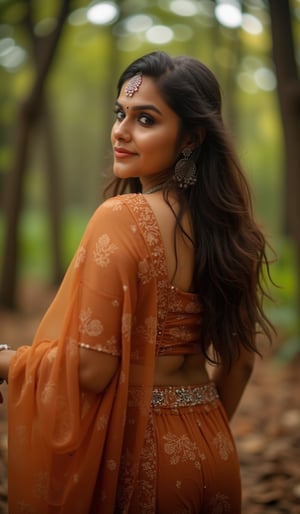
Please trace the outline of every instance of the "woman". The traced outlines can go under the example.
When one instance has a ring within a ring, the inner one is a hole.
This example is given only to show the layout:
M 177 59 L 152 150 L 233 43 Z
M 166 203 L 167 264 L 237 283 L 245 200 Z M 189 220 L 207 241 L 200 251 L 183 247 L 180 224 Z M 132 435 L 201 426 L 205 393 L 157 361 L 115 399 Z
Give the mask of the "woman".
M 263 291 L 260 279 L 263 265 L 267 265 L 264 237 L 253 220 L 248 187 L 223 125 L 219 86 L 213 74 L 197 60 L 189 57 L 170 57 L 162 52 L 154 52 L 133 62 L 120 77 L 115 109 L 116 117 L 111 136 L 114 154 L 112 196 L 99 207 L 90 221 L 77 252 L 55 299 L 41 323 L 32 346 L 22 347 L 15 352 L 4 348 L 0 355 L 0 374 L 9 384 L 9 512 L 84 514 L 100 513 L 163 514 L 241 512 L 239 466 L 236 451 L 228 423 L 236 409 L 251 373 L 257 348 L 255 338 L 258 329 L 270 336 L 270 326 L 262 310 Z M 211 378 L 206 368 L 209 362 L 214 364 Z

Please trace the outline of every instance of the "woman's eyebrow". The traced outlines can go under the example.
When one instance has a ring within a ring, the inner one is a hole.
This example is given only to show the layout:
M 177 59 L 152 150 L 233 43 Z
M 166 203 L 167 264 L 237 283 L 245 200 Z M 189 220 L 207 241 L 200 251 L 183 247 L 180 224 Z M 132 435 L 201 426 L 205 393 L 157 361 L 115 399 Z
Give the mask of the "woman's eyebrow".
M 141 105 L 136 105 L 131 107 L 132 110 L 135 111 L 147 110 L 151 110 L 162 116 L 162 114 L 160 110 L 158 108 L 151 104 L 145 104 Z M 119 103 L 121 102 L 116 101 L 115 105 L 118 107 L 123 108 L 122 104 Z

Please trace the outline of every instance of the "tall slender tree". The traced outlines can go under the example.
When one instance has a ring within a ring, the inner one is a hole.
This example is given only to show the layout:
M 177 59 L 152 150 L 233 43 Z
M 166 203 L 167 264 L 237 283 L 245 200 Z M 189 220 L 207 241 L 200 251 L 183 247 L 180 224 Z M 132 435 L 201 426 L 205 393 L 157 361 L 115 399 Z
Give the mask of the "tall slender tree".
M 269 0 L 269 5 L 271 20 L 271 26 L 273 46 L 273 57 L 276 69 L 278 88 L 278 96 L 282 122 L 285 151 L 285 198 L 288 229 L 295 243 L 297 263 L 298 281 L 298 308 L 300 311 L 300 221 L 300 204 L 299 200 L 300 190 L 300 146 L 299 142 L 300 130 L 300 82 L 295 52 L 295 45 L 293 33 L 291 8 L 290 0 Z
M 18 230 L 22 204 L 23 183 L 26 172 L 29 154 L 30 142 L 33 130 L 45 104 L 44 92 L 46 81 L 55 57 L 66 19 L 69 13 L 71 0 L 60 0 L 55 29 L 48 35 L 44 37 L 38 37 L 34 30 L 34 12 L 35 6 L 33 0 L 25 0 L 25 13 L 23 24 L 32 44 L 35 75 L 30 91 L 20 105 L 16 121 L 13 154 L 14 158 L 11 169 L 8 174 L 8 182 L 5 197 L 5 210 L 6 232 L 4 242 L 3 264 L 0 283 L 0 305 L 9 308 L 14 308 L 16 301 L 17 268 L 18 256 Z

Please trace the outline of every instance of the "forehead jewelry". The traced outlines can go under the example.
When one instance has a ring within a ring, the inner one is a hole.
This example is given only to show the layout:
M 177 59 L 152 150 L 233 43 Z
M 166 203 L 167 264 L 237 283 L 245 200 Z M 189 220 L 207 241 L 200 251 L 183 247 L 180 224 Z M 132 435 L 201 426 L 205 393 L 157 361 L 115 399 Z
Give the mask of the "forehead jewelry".
M 131 78 L 129 82 L 125 88 L 125 92 L 126 96 L 132 97 L 139 89 L 142 82 L 142 76 L 141 72 L 140 72 Z

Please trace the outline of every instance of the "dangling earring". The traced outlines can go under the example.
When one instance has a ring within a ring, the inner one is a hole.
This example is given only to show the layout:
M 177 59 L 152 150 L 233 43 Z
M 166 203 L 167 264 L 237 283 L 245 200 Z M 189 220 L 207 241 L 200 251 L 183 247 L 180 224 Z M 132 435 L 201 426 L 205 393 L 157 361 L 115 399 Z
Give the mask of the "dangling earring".
M 178 183 L 179 187 L 185 189 L 190 186 L 192 186 L 196 183 L 197 179 L 197 175 L 196 174 L 197 170 L 195 162 L 190 158 L 192 151 L 188 146 L 182 150 L 183 157 L 176 163 L 174 173 L 174 178 Z

